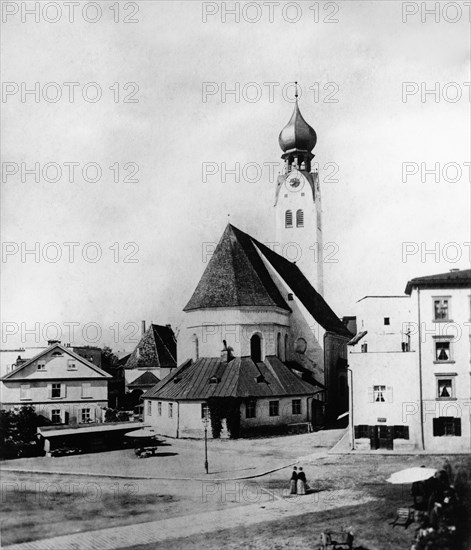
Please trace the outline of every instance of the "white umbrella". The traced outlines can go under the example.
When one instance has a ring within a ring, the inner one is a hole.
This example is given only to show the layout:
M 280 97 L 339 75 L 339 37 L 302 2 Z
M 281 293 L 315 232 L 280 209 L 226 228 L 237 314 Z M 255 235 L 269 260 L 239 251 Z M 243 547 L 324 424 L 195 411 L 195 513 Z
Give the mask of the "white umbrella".
M 404 484 L 417 482 L 426 480 L 430 478 L 435 474 L 437 470 L 432 468 L 418 467 L 412 467 L 393 473 L 386 481 L 393 484 Z

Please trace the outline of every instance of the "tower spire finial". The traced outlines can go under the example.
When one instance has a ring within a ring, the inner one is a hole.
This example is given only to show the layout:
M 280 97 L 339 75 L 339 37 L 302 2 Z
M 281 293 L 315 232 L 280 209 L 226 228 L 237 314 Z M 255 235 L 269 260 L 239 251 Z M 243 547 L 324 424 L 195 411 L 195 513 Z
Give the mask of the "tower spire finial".
M 297 102 L 299 96 L 298 91 L 298 81 L 295 81 L 295 96 Z

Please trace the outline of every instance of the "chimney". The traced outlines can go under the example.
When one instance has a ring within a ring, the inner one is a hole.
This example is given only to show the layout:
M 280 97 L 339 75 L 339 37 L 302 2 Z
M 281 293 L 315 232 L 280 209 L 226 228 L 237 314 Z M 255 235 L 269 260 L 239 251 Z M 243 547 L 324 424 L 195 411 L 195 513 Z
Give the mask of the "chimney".
M 50 346 L 54 344 L 60 344 L 61 342 L 62 341 L 56 339 L 54 340 L 48 340 L 48 346 Z
M 144 335 L 146 331 L 146 322 L 147 321 L 143 320 L 141 322 L 141 334 Z

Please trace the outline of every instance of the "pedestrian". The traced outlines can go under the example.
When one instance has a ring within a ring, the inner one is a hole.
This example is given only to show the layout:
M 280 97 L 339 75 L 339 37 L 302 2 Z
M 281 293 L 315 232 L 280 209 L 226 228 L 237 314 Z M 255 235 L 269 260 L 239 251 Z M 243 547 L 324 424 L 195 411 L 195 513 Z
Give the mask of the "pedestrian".
M 306 477 L 302 467 L 300 467 L 299 470 L 297 478 L 297 494 L 300 495 L 305 495 L 306 493 Z
M 297 481 L 298 477 L 297 468 L 298 467 L 294 466 L 291 478 L 290 479 L 290 494 L 296 494 L 297 490 Z

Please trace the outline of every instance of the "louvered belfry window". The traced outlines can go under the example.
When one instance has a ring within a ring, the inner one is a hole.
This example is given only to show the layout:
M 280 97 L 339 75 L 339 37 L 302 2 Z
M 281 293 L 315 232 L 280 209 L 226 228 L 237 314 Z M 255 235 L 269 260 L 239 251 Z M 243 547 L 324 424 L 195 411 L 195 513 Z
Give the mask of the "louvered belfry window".
M 293 215 L 291 210 L 287 210 L 285 213 L 285 227 L 292 227 L 293 225 Z
M 303 210 L 299 209 L 301 210 L 297 210 L 296 215 L 296 226 L 299 227 L 303 227 L 304 225 L 304 215 Z

